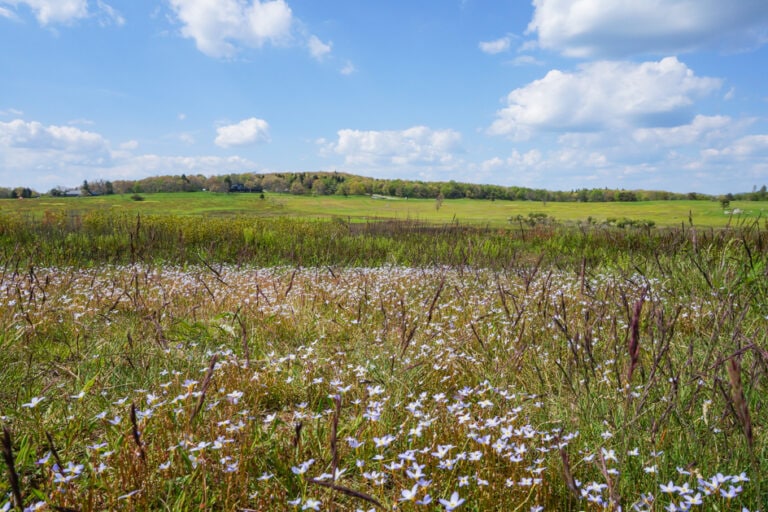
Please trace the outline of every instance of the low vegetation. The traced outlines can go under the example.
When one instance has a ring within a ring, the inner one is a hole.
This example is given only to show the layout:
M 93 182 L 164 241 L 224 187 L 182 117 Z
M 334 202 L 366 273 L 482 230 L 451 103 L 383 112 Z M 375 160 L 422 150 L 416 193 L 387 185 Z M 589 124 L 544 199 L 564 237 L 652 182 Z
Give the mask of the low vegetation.
M 545 215 L 506 216 L 503 227 L 400 220 L 354 222 L 338 217 L 328 220 L 243 216 L 152 215 L 95 210 L 82 213 L 0 214 L 0 410 L 3 427 L 0 506 L 52 510 L 582 510 L 758 510 L 768 501 L 765 429 L 768 358 L 768 229 L 759 219 L 713 230 L 686 221 L 675 227 L 595 222 L 563 224 Z

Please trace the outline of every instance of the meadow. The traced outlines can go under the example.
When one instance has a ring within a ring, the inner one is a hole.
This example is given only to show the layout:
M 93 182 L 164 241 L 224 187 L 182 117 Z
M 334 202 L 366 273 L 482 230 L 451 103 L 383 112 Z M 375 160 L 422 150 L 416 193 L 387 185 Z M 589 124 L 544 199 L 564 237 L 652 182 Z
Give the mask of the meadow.
M 450 222 L 497 227 L 508 227 L 511 219 L 532 214 L 543 214 L 560 222 L 603 223 L 609 219 L 641 219 L 651 221 L 657 226 L 678 226 L 692 219 L 696 225 L 703 227 L 718 227 L 764 217 L 768 209 L 768 201 L 734 201 L 725 210 L 718 201 L 694 200 L 585 203 L 575 202 L 499 201 L 464 199 L 448 199 L 441 201 L 439 208 L 435 199 L 410 199 L 362 196 L 315 196 L 267 193 L 263 199 L 258 194 L 238 193 L 189 192 L 142 194 L 143 201 L 133 200 L 131 194 L 72 198 L 44 196 L 36 199 L 0 201 L 0 212 L 41 216 L 46 212 L 57 214 L 64 212 L 83 213 L 108 210 L 123 213 L 222 216 L 285 216 L 320 219 L 339 217 L 356 223 L 374 219 L 417 220 L 423 222 L 442 224 Z M 732 216 L 726 212 L 741 212 Z
M 118 198 L 61 199 L 43 206 L 34 200 L 0 204 L 0 414 L 3 428 L 0 509 L 59 510 L 520 510 L 763 510 L 768 502 L 765 392 L 768 366 L 768 227 L 758 214 L 719 228 L 723 209 L 713 203 L 683 205 L 678 217 L 649 226 L 619 228 L 553 209 L 585 205 L 535 205 L 563 223 L 529 216 L 531 204 L 492 202 L 450 201 L 424 201 L 423 210 L 399 210 L 396 215 L 372 214 L 372 208 L 401 208 L 406 201 L 336 198 L 338 208 L 315 198 L 175 194 L 142 201 Z M 653 219 L 649 204 L 643 212 L 604 212 L 607 216 Z M 714 207 L 710 225 L 704 212 L 692 207 Z

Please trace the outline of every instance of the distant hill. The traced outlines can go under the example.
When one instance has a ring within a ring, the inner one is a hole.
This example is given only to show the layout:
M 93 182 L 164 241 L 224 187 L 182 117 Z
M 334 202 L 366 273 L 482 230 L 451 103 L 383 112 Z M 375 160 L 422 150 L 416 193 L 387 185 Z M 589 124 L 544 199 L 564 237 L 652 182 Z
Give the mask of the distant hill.
M 209 176 L 199 175 L 168 175 L 144 178 L 139 180 L 98 181 L 84 182 L 80 189 L 83 195 L 94 195 L 139 193 L 204 191 L 243 193 L 278 192 L 299 195 L 375 195 L 404 198 L 440 198 L 445 199 L 468 198 L 472 199 L 553 202 L 622 202 L 660 200 L 719 200 L 725 202 L 733 200 L 768 200 L 768 193 L 765 185 L 749 193 L 731 194 L 715 196 L 691 192 L 685 194 L 653 190 L 629 190 L 604 188 L 578 189 L 566 191 L 554 191 L 513 186 L 507 187 L 496 185 L 453 182 L 428 182 L 413 180 L 372 178 L 340 172 L 312 172 L 272 173 L 264 174 L 248 173 Z M 27 188 L 9 189 L 0 188 L 0 197 L 33 197 L 40 194 Z M 58 188 L 48 191 L 50 195 L 71 195 L 71 189 Z

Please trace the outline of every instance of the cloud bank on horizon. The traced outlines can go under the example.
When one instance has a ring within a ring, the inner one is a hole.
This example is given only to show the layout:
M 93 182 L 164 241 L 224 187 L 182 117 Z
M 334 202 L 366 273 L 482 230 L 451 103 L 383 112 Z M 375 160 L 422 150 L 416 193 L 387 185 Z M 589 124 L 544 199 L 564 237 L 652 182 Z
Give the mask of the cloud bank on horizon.
M 760 74 L 768 62 L 768 3 L 761 0 L 733 0 L 725 11 L 718 0 L 536 0 L 505 5 L 467 0 L 428 5 L 339 2 L 329 5 L 299 0 L 164 0 L 150 3 L 121 0 L 0 0 L 0 47 L 15 49 L 0 54 L 0 186 L 30 186 L 42 192 L 58 186 L 74 186 L 86 179 L 134 179 L 161 174 L 337 170 L 377 177 L 490 183 L 562 190 L 601 187 L 718 193 L 747 191 L 768 183 L 768 92 Z

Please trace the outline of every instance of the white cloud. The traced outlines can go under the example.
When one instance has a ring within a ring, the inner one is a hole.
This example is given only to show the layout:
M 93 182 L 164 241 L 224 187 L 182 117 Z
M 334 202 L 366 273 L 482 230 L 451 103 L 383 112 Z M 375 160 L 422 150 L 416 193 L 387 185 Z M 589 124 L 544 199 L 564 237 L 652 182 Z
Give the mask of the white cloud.
M 281 44 L 290 40 L 293 20 L 291 9 L 284 0 L 251 1 L 241 0 L 169 0 L 172 8 L 182 25 L 181 33 L 185 37 L 194 39 L 197 47 L 203 53 L 212 57 L 222 58 L 233 57 L 241 47 L 260 48 L 266 43 Z
M 312 35 L 309 39 L 307 44 L 311 55 L 314 59 L 320 61 L 330 53 L 332 48 L 332 42 L 324 43 L 316 36 Z
M 234 172 L 252 171 L 258 168 L 256 162 L 237 156 L 224 157 L 208 156 L 167 156 L 151 154 L 128 156 L 122 159 L 115 161 L 113 166 L 106 171 L 112 178 L 133 179 L 138 179 L 149 176 L 157 175 L 180 174 L 184 173 L 189 174 L 219 175 Z
M 529 55 L 519 55 L 512 60 L 511 63 L 516 66 L 533 65 L 543 65 L 543 63 L 534 57 Z
M 720 149 L 709 148 L 703 152 L 708 158 L 719 158 L 724 157 L 730 159 L 735 158 L 739 160 L 755 157 L 759 157 L 763 158 L 768 157 L 768 134 L 757 134 L 750 135 L 737 139 L 730 144 Z
M 343 75 L 349 75 L 353 74 L 356 70 L 355 66 L 354 65 L 351 61 L 346 61 L 345 65 L 341 68 L 340 73 Z
M 23 111 L 17 109 L 11 108 L 4 110 L 0 110 L 0 116 L 14 116 L 18 117 L 23 115 Z
M 77 186 L 84 180 L 103 179 L 138 179 L 152 175 L 189 173 L 212 174 L 251 171 L 258 168 L 256 163 L 238 156 L 223 157 L 209 156 L 166 156 L 151 154 L 134 154 L 139 146 L 137 141 L 131 140 L 118 144 L 116 150 L 102 135 L 69 126 L 46 125 L 35 121 L 17 120 L 9 122 L 0 122 L 0 186 L 29 186 L 43 193 L 57 186 Z
M 269 124 L 264 120 L 252 117 L 231 125 L 222 126 L 217 129 L 217 136 L 215 140 L 215 144 L 221 147 L 226 148 L 237 146 L 251 145 L 269 140 Z
M 99 23 L 103 26 L 107 26 L 113 24 L 120 26 L 124 25 L 126 22 L 125 18 L 111 6 L 101 0 L 97 0 L 97 4 L 99 16 Z
M 10 19 L 16 19 L 16 17 L 14 13 L 8 9 L 0 6 L 0 17 L 4 17 Z
M 36 151 L 57 151 L 71 153 L 90 153 L 109 149 L 106 142 L 99 134 L 68 126 L 59 126 L 53 125 L 45 126 L 38 122 L 28 122 L 18 119 L 5 123 L 0 121 L 0 147 Z
M 187 132 L 183 132 L 178 135 L 178 140 L 187 145 L 194 145 L 196 142 L 195 136 L 191 133 Z
M 528 33 L 537 33 L 539 46 L 573 57 L 616 57 L 637 54 L 670 54 L 688 51 L 702 47 L 714 47 L 732 50 L 760 45 L 768 41 L 768 2 L 760 0 L 730 0 L 726 5 L 720 0 L 534 0 L 534 16 L 528 27 Z
M 446 165 L 454 162 L 456 153 L 460 152 L 461 134 L 453 130 L 433 130 L 424 126 L 416 126 L 400 131 L 365 131 L 348 129 L 338 130 L 338 141 L 328 145 L 326 148 L 344 157 L 346 163 L 351 165 L 382 166 L 392 165 L 397 166 L 426 164 L 437 165 Z
M 120 149 L 128 151 L 132 151 L 138 148 L 139 144 L 138 141 L 134 140 L 129 140 L 119 145 Z
M 0 182 L 4 185 L 21 185 L 39 187 L 45 182 L 40 176 L 57 176 L 57 172 L 62 169 L 80 169 L 85 174 L 94 174 L 94 169 L 111 162 L 110 144 L 101 135 L 69 126 L 45 125 L 38 122 L 17 119 L 6 123 L 0 121 Z M 49 189 L 58 183 L 48 185 Z
M 26 6 L 35 16 L 39 24 L 45 26 L 57 24 L 66 24 L 95 15 L 103 26 L 111 24 L 123 25 L 126 21 L 115 9 L 102 0 L 96 0 L 96 12 L 89 11 L 87 0 L 0 0 L 0 16 L 16 19 L 15 13 L 1 5 L 9 5 L 16 8 L 21 5 Z
M 509 36 L 505 36 L 496 40 L 485 42 L 480 42 L 479 45 L 480 50 L 488 54 L 496 54 L 510 50 L 511 39 Z
M 567 132 L 591 132 L 614 128 L 651 127 L 675 126 L 685 124 L 693 117 L 691 109 L 695 99 L 710 93 L 720 87 L 722 81 L 712 78 L 698 77 L 684 64 L 672 56 L 657 62 L 634 63 L 626 62 L 602 61 L 582 65 L 576 72 L 551 71 L 543 78 L 510 92 L 506 99 L 507 106 L 497 112 L 497 118 L 490 127 L 489 133 L 523 139 L 538 131 Z
M 699 142 L 709 141 L 724 137 L 735 124 L 729 116 L 712 116 L 696 115 L 690 124 L 671 127 L 640 128 L 633 131 L 632 138 L 635 142 L 642 144 L 651 144 L 659 146 L 668 147 L 689 145 Z
M 78 19 L 87 17 L 88 11 L 87 0 L 0 0 L 1 4 L 9 5 L 16 7 L 19 5 L 24 5 L 32 11 L 40 24 L 45 25 L 60 23 L 68 23 Z

